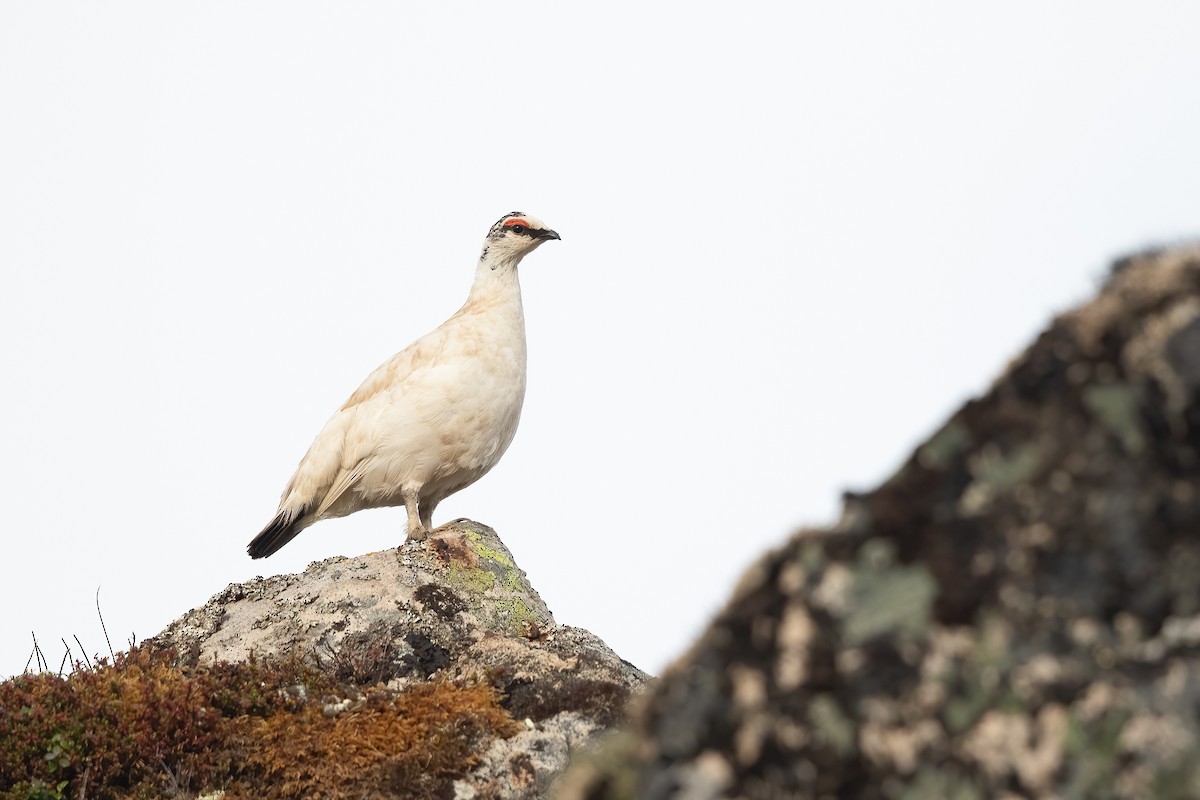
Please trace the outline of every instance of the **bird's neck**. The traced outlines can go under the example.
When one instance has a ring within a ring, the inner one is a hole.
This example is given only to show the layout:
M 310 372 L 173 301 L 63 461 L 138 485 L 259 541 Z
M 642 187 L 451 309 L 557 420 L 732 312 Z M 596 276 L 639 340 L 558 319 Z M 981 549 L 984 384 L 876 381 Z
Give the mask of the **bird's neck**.
M 508 302 L 520 305 L 521 299 L 517 268 L 521 258 L 497 255 L 485 254 L 479 262 L 468 300 L 468 305 L 479 304 L 503 303 Z

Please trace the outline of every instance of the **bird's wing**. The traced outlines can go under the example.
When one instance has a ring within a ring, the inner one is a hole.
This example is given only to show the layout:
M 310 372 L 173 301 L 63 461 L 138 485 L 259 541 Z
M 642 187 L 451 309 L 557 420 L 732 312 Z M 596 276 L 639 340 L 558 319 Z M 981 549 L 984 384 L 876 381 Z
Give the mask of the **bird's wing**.
M 354 411 L 339 411 L 333 415 L 314 440 L 300 462 L 281 496 L 280 509 L 289 511 L 295 516 L 313 516 L 314 509 L 319 505 L 324 506 L 332 488 L 349 466 L 352 471 L 355 464 L 345 462 L 354 457 L 346 452 L 347 430 L 353 422 Z
M 365 474 L 364 462 L 372 456 L 379 444 L 380 416 L 386 414 L 398 416 L 400 422 L 421 419 L 423 411 L 399 400 L 411 393 L 420 396 L 429 393 L 413 388 L 426 384 L 431 376 L 456 370 L 458 366 L 438 365 L 453 337 L 456 316 L 395 355 L 372 372 L 329 421 L 306 453 L 281 498 L 281 506 L 297 514 L 305 513 L 318 518 L 332 507 L 337 500 Z M 382 426 L 394 432 L 396 423 Z
M 342 468 L 337 475 L 325 496 L 316 510 L 314 516 L 319 517 L 326 513 L 341 496 L 348 489 L 361 477 L 361 473 L 357 468 L 357 464 L 351 469 Z
M 375 369 L 341 407 L 340 411 L 348 410 L 369 400 L 383 392 L 399 386 L 415 371 L 428 367 L 439 359 L 445 351 L 458 315 L 457 313 L 441 326 L 411 344 Z

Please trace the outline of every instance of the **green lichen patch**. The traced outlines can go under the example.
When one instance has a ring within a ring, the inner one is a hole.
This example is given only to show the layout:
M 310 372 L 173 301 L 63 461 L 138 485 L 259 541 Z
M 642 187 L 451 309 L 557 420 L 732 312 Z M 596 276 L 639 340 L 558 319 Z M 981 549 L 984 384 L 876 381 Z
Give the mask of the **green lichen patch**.
M 977 482 L 985 486 L 991 495 L 1009 490 L 1032 479 L 1036 473 L 1041 461 L 1041 449 L 1037 443 L 1029 442 L 1016 447 L 1006 453 L 995 447 L 984 448 L 979 455 L 972 460 L 971 470 Z
M 479 557 L 485 568 L 496 576 L 497 581 L 509 590 L 515 592 L 522 592 L 526 590 L 527 586 L 522 574 L 509 555 L 501 549 L 490 546 L 483 535 L 475 531 L 467 531 L 466 535 L 470 543 L 470 547 Z
M 515 565 L 509 556 L 501 550 L 490 547 L 484 542 L 484 537 L 479 533 L 475 531 L 467 531 L 466 535 L 472 544 L 472 548 L 481 558 L 511 569 L 515 569 Z
M 1064 748 L 1066 756 L 1073 766 L 1070 777 L 1061 796 L 1068 798 L 1093 798 L 1114 797 L 1114 783 L 1120 768 L 1120 738 L 1122 729 L 1132 713 L 1124 709 L 1111 709 L 1094 719 L 1083 719 L 1077 713 L 1070 716 Z
M 526 635 L 537 620 L 535 616 L 521 597 L 513 596 L 514 597 L 497 600 L 496 604 L 502 620 L 507 623 L 505 627 L 512 633 L 522 636 Z
M 928 629 L 932 604 L 937 588 L 936 582 L 927 569 L 920 565 L 906 566 L 888 565 L 890 543 L 875 539 L 867 545 L 879 544 L 877 547 L 864 546 L 861 560 L 853 572 L 848 614 L 843 619 L 842 632 L 846 645 L 857 646 L 879 636 L 899 633 L 906 636 L 921 635 Z
M 1127 452 L 1133 456 L 1139 455 L 1145 450 L 1146 442 L 1140 421 L 1138 395 L 1136 391 L 1128 385 L 1114 383 L 1091 386 L 1084 390 L 1082 398 L 1085 405 L 1095 418 L 1119 439 Z
M 495 584 L 496 579 L 492 572 L 482 568 L 453 562 L 449 567 L 447 574 L 447 582 L 474 595 L 482 595 Z
M 919 463 L 929 469 L 944 469 L 952 464 L 969 446 L 971 442 L 970 432 L 966 425 L 957 420 L 953 420 L 937 432 L 918 450 L 917 455 Z
M 827 694 L 821 694 L 814 697 L 809 704 L 807 717 L 816 740 L 830 747 L 841 756 L 845 757 L 854 752 L 856 747 L 856 732 L 854 723 L 842 710 L 835 698 Z
M 482 531 L 464 527 L 460 533 L 441 537 L 435 545 L 445 567 L 445 582 L 459 591 L 461 602 L 474 613 L 481 622 L 492 630 L 508 635 L 526 637 L 533 631 L 552 625 L 553 621 L 529 585 L 524 575 L 500 542 Z
M 898 800 L 929 800 L 934 797 L 943 800 L 983 800 L 984 795 L 971 778 L 961 775 L 951 767 L 942 767 L 926 766 L 921 768 L 912 782 L 893 795 Z

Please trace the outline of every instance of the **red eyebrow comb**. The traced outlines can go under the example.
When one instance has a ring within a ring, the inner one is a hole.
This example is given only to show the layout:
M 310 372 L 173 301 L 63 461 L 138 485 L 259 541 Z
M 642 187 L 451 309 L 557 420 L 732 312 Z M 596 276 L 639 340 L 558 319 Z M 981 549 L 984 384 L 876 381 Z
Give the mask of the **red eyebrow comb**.
M 507 220 L 504 224 L 505 227 L 508 227 L 518 225 L 529 226 L 528 221 L 522 218 L 512 218 L 514 219 Z

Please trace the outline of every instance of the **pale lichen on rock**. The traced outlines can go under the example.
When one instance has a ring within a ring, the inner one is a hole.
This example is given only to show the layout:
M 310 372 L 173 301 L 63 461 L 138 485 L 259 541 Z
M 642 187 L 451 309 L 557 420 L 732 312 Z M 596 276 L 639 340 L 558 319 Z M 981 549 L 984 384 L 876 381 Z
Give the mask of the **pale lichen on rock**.
M 1097 299 L 1056 319 L 986 392 L 953 415 L 893 476 L 872 492 L 848 494 L 841 521 L 832 529 L 803 531 L 754 566 L 700 640 L 640 702 L 633 724 L 596 755 L 573 766 L 561 781 L 559 798 L 881 798 L 1200 798 L 1200 626 L 1200 301 L 1200 246 L 1142 254 L 1120 262 Z

